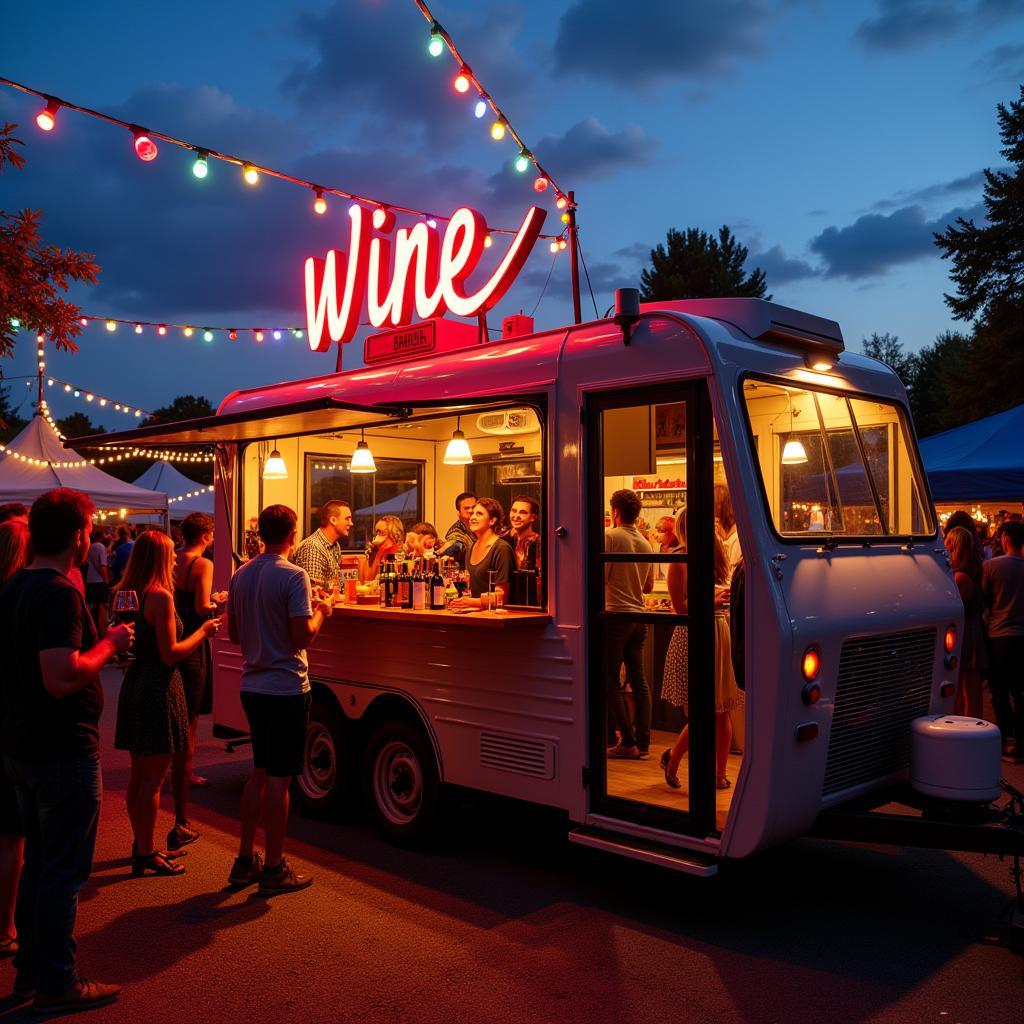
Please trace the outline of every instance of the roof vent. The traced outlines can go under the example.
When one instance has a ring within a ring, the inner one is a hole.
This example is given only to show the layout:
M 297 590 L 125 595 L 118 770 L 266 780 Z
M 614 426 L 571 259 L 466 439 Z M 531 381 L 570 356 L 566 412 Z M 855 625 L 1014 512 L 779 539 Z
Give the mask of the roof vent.
M 480 432 L 486 434 L 507 436 L 534 432 L 537 428 L 536 416 L 530 409 L 522 408 L 514 408 L 494 411 L 481 414 L 477 419 L 477 427 Z

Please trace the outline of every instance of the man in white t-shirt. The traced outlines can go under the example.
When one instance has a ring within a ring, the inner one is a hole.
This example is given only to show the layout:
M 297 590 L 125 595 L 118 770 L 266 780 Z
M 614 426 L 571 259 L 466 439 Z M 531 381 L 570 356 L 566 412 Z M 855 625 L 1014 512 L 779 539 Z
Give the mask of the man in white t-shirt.
M 258 881 L 260 895 L 276 895 L 309 887 L 313 878 L 295 873 L 284 858 L 284 841 L 288 812 L 288 791 L 292 778 L 302 771 L 310 698 L 306 650 L 333 609 L 329 598 L 312 598 L 310 579 L 305 570 L 287 561 L 296 540 L 296 513 L 284 505 L 272 505 L 260 512 L 258 530 L 266 550 L 242 566 L 230 581 L 227 608 L 228 632 L 231 642 L 241 645 L 243 660 L 241 699 L 250 727 L 254 767 L 242 797 L 240 847 L 228 883 L 239 887 Z M 254 848 L 255 834 L 262 815 L 266 844 L 266 864 Z
M 104 632 L 106 624 L 106 607 L 109 594 L 108 544 L 109 535 L 106 529 L 100 529 L 94 536 L 86 557 L 86 572 L 84 581 L 86 589 L 86 602 L 100 633 Z

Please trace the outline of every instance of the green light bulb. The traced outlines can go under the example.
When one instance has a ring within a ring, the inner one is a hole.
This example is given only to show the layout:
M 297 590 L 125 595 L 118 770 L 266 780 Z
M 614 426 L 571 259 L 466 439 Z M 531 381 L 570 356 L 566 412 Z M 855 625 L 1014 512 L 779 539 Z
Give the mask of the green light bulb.
M 193 174 L 197 179 L 205 179 L 208 173 L 207 155 L 203 152 L 198 152 L 197 156 L 192 168 Z
M 10 324 L 12 328 L 16 329 L 20 329 L 21 325 L 20 319 L 16 317 L 12 317 L 10 320 Z
M 524 153 L 520 153 L 514 161 L 514 169 L 519 173 L 525 173 L 530 165 L 529 157 Z
M 444 42 L 442 37 L 437 31 L 431 31 L 430 40 L 428 44 L 428 52 L 431 56 L 436 58 L 442 54 L 444 50 Z
M 213 338 L 213 333 L 210 329 L 206 329 L 203 334 L 204 342 L 212 342 Z

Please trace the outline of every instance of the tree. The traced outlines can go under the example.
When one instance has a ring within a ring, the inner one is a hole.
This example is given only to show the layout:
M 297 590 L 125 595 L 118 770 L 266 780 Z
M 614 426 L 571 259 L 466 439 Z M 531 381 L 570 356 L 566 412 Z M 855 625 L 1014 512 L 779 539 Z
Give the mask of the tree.
M 19 416 L 16 410 L 12 409 L 12 400 L 9 386 L 0 385 L 0 442 L 6 443 L 18 434 L 27 425 L 27 420 Z
M 80 411 L 76 411 L 68 416 L 56 421 L 59 431 L 68 438 L 75 438 L 87 436 L 104 432 L 104 427 L 100 425 L 95 425 L 87 414 Z
M 914 354 L 905 352 L 898 337 L 887 332 L 883 334 L 873 333 L 869 339 L 862 339 L 862 346 L 865 354 L 886 364 L 899 376 L 908 392 L 912 393 L 914 387 L 917 367 L 917 358 Z
M 964 393 L 966 389 L 964 381 L 973 375 L 971 368 L 974 361 L 973 340 L 970 336 L 957 332 L 945 332 L 937 336 L 933 344 L 923 347 L 917 355 L 914 377 L 914 385 L 910 395 L 911 408 L 918 435 L 923 437 L 964 424 L 974 417 L 965 413 Z
M 151 417 L 144 421 L 143 426 L 161 422 L 174 422 L 213 415 L 215 410 L 210 401 L 204 396 L 183 395 L 175 398 L 169 406 L 163 407 L 154 411 Z
M 17 331 L 24 328 L 34 334 L 42 333 L 62 350 L 78 351 L 74 340 L 81 332 L 78 307 L 62 298 L 59 293 L 66 291 L 71 281 L 94 285 L 99 269 L 92 256 L 43 244 L 40 235 L 41 212 L 26 209 L 13 214 L 0 210 L 0 312 L 0 356 L 11 356 Z M 24 167 L 25 160 L 14 147 L 23 143 L 13 135 L 17 126 L 5 122 L 0 132 L 0 173 L 7 166 L 19 170 Z
M 1019 99 L 1007 107 L 1000 103 L 997 112 L 1003 155 L 1013 167 L 1008 171 L 985 170 L 984 200 L 988 224 L 981 227 L 961 217 L 942 234 L 935 234 L 935 242 L 943 251 L 943 258 L 952 261 L 951 277 L 957 288 L 957 296 L 944 295 L 956 319 L 988 322 L 990 318 L 1024 314 L 1024 88 L 1022 84 Z
M 748 276 L 744 269 L 748 254 L 747 248 L 739 244 L 728 227 L 723 225 L 716 239 L 708 233 L 690 227 L 683 233 L 673 228 L 668 230 L 666 243 L 650 250 L 651 270 L 641 270 L 642 300 L 649 301 L 727 297 L 744 297 L 767 298 L 765 273 L 757 267 Z

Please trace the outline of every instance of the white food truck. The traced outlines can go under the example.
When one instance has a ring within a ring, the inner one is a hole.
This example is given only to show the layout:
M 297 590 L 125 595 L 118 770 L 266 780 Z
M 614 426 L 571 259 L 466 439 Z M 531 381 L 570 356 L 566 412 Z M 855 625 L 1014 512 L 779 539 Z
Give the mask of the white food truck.
M 412 838 L 430 826 L 446 783 L 563 809 L 574 841 L 699 875 L 714 874 L 719 864 L 807 834 L 1015 854 L 1024 850 L 1013 794 L 1007 810 L 976 812 L 999 794 L 998 751 L 992 768 L 991 727 L 952 719 L 962 607 L 938 530 L 900 380 L 887 366 L 845 349 L 837 323 L 755 298 L 650 303 L 608 319 L 487 342 L 438 321 L 368 339 L 366 367 L 231 394 L 209 419 L 107 435 L 102 443 L 215 448 L 216 454 L 216 589 L 224 589 L 245 554 L 246 531 L 262 506 L 282 502 L 298 511 L 301 537 L 316 528 L 321 503 L 344 497 L 355 512 L 352 553 L 361 551 L 381 514 L 432 521 L 443 537 L 461 493 L 495 496 L 504 506 L 523 493 L 540 502 L 541 585 L 539 606 L 471 612 L 381 608 L 372 590 L 337 608 L 308 653 L 314 700 L 298 800 L 309 813 L 332 813 L 361 794 L 374 820 L 393 838 Z M 713 541 L 715 485 L 730 495 L 746 577 L 741 630 L 745 703 L 734 712 L 727 788 L 716 788 Z M 654 702 L 649 760 L 609 759 L 608 687 L 607 633 L 623 621 L 647 626 L 643 657 Z M 605 552 L 610 494 L 621 488 L 655 492 L 659 514 L 685 507 L 686 549 L 648 555 Z M 624 562 L 687 565 L 686 614 L 667 600 L 661 573 L 641 612 L 605 608 L 606 568 Z M 242 654 L 221 632 L 215 649 L 214 712 L 217 735 L 240 738 L 247 728 L 238 697 Z M 688 630 L 688 716 L 662 698 L 667 646 L 676 627 Z M 676 790 L 667 785 L 658 759 L 686 722 L 691 738 Z M 447 465 L 443 454 L 456 429 L 465 433 L 473 462 Z M 974 810 L 971 815 L 932 814 L 929 791 Z M 360 441 L 371 449 L 376 473 L 352 473 L 351 459 Z M 917 793 L 908 787 L 915 731 L 925 751 Z M 263 477 L 272 452 L 285 461 L 285 478 Z M 899 813 L 877 814 L 879 803 L 903 799 Z

